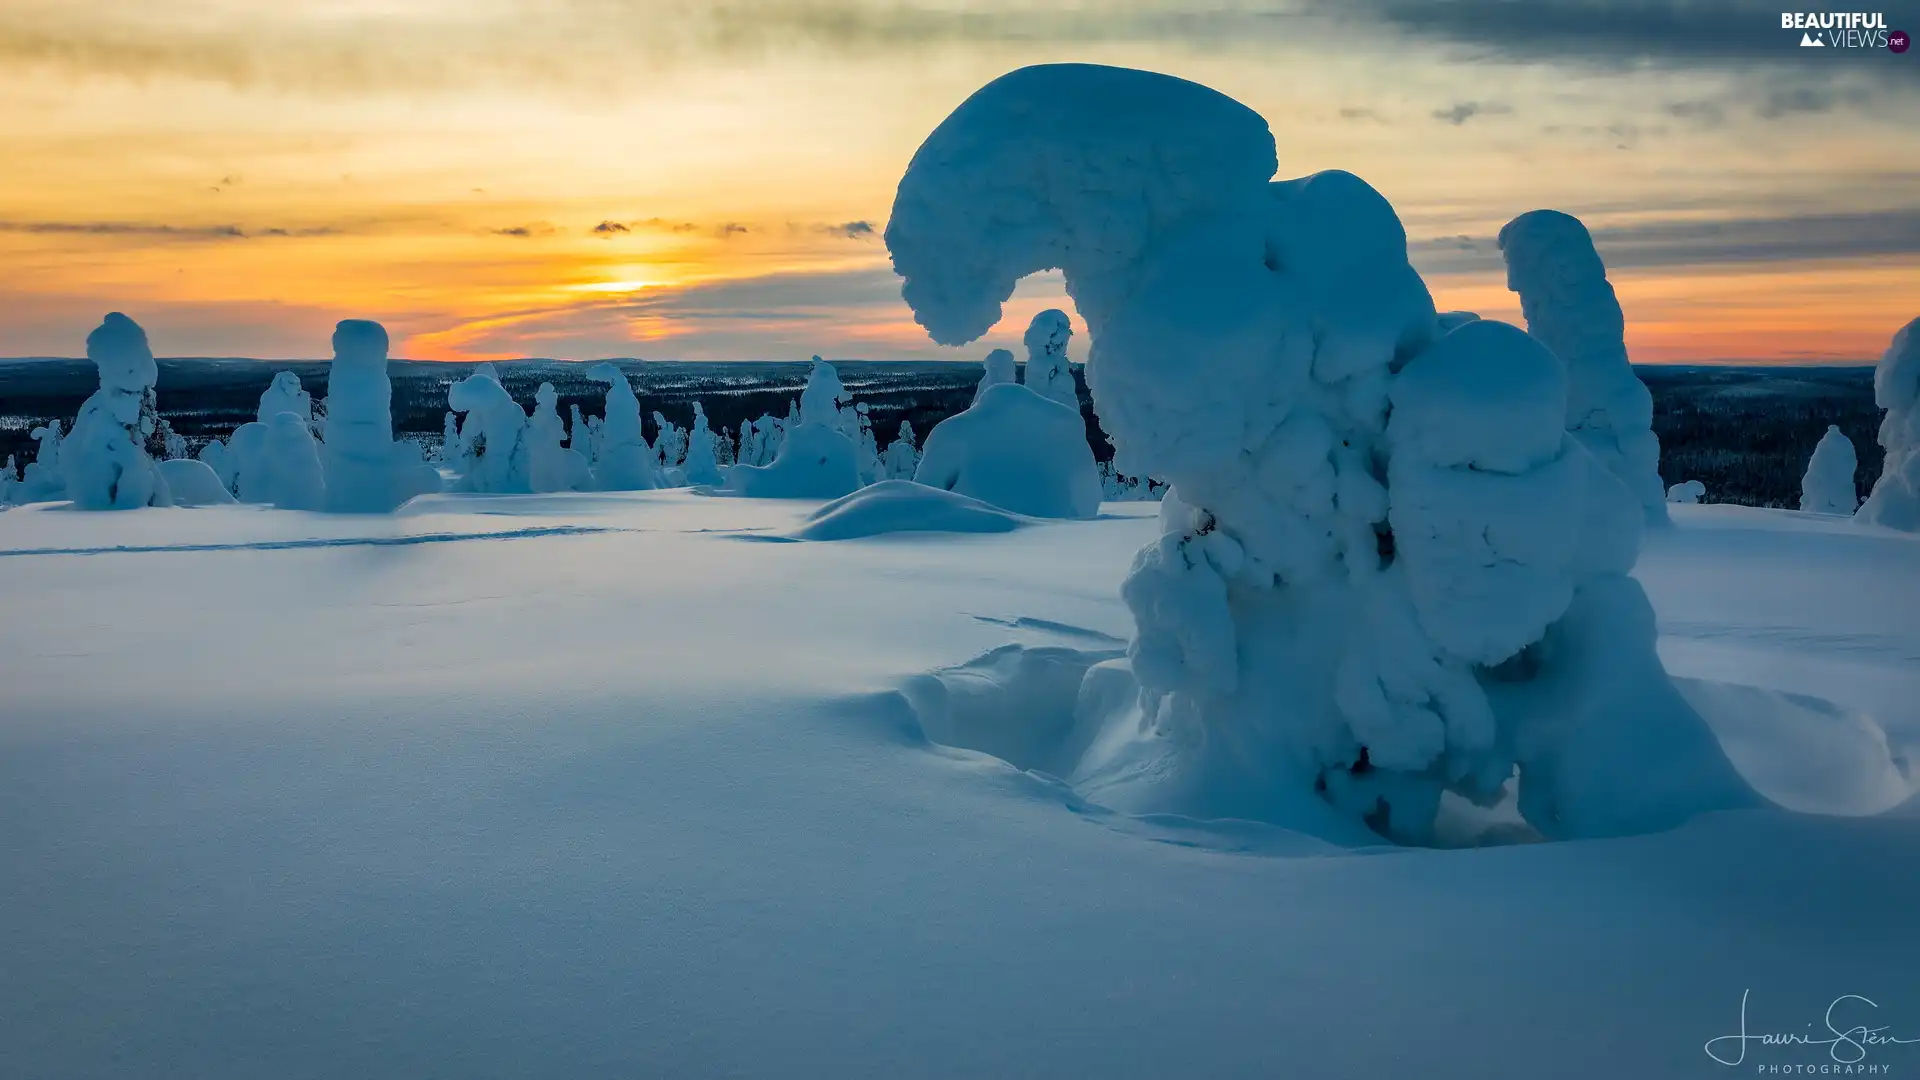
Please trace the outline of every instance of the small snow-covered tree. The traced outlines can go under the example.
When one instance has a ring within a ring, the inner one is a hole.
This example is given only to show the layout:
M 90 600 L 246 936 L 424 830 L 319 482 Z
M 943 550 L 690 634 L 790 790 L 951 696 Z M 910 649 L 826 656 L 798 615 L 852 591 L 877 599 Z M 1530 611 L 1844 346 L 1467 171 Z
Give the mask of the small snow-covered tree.
M 983 372 L 981 380 L 977 385 L 973 402 L 977 404 L 986 391 L 994 386 L 1015 383 L 1017 371 L 1013 354 L 1007 349 L 994 349 L 982 360 Z
M 605 404 L 605 417 L 592 444 L 599 448 L 594 468 L 595 486 L 604 491 L 652 490 L 660 487 L 662 482 L 655 464 L 653 449 L 644 438 L 640 406 L 626 375 L 617 365 L 602 361 L 588 370 L 588 378 L 609 384 Z
M 914 478 L 917 483 L 952 491 L 1025 515 L 1055 518 L 1093 518 L 1098 512 L 1102 494 L 1099 476 L 1080 414 L 1019 384 L 1003 383 L 985 388 L 970 408 L 941 422 L 928 434 Z
M 1684 505 L 1698 504 L 1706 494 L 1705 484 L 1697 480 L 1690 480 L 1670 486 L 1667 490 L 1666 499 L 1667 504 Z
M 448 410 L 443 417 L 442 441 L 435 457 L 437 463 L 450 466 L 459 460 L 460 452 L 459 448 L 460 436 L 458 414 Z
M 543 382 L 536 391 L 536 408 L 527 425 L 526 436 L 529 485 L 534 492 L 554 492 L 578 490 L 590 484 L 590 468 L 584 456 L 562 445 L 568 433 L 557 409 L 558 394 L 552 383 Z
M 568 430 L 568 448 L 583 457 L 591 467 L 597 457 L 597 451 L 594 445 L 593 432 L 585 419 L 579 404 L 574 404 L 569 406 L 571 420 Z
M 910 422 L 902 420 L 896 438 L 887 446 L 884 457 L 886 478 L 912 480 L 921 459 L 914 431 Z
M 456 490 L 487 493 L 525 493 L 531 491 L 526 433 L 527 415 L 497 380 L 478 370 L 474 374 L 450 387 L 449 406 L 465 415 L 462 432 L 465 454 L 460 464 L 461 476 Z
M 839 498 L 861 487 L 858 446 L 848 432 L 850 425 L 844 390 L 832 365 L 816 357 L 807 386 L 785 429 L 777 457 L 767 466 L 736 466 L 727 476 L 728 489 L 748 497 L 781 498 Z
M 266 455 L 269 480 L 268 500 L 279 509 L 316 511 L 325 509 L 327 504 L 327 484 L 318 446 L 313 438 L 309 422 L 290 411 L 278 413 L 266 426 Z
M 860 402 L 854 406 L 857 433 L 856 442 L 860 457 L 860 474 L 863 485 L 871 484 L 886 478 L 871 418 L 868 403 Z
M 310 423 L 313 419 L 313 404 L 311 396 L 303 387 L 298 375 L 291 371 L 279 371 L 274 374 L 269 386 L 261 395 L 256 416 L 258 422 L 270 424 L 275 416 L 282 412 L 292 412 L 303 422 Z
M 22 476 L 20 502 L 46 501 L 63 498 L 65 490 L 65 480 L 60 461 L 63 434 L 61 421 L 55 418 L 44 425 L 32 428 L 28 434 L 37 443 L 35 459 L 25 466 Z
M 1800 508 L 1803 512 L 1851 516 L 1858 509 L 1860 502 L 1855 481 L 1858 462 L 1853 444 L 1836 425 L 1831 424 L 1814 450 L 1803 478 Z
M 1650 522 L 1664 522 L 1667 516 L 1658 469 L 1660 447 L 1652 428 L 1652 396 L 1630 367 L 1624 340 L 1624 316 L 1586 226 L 1573 216 L 1553 210 L 1535 210 L 1519 216 L 1502 228 L 1497 239 L 1506 261 L 1509 289 L 1519 294 L 1529 331 L 1568 366 L 1567 426 L 1640 500 Z
M 24 486 L 17 471 L 16 458 L 10 454 L 5 461 L 4 468 L 0 468 L 0 506 L 7 506 L 20 502 Z
M 1069 63 L 1019 69 L 980 89 L 928 136 L 902 178 L 885 238 L 908 305 L 936 343 L 961 347 L 993 328 L 1021 276 L 1058 268 L 1093 341 L 1086 377 L 1099 415 L 1128 469 L 1169 481 L 1158 539 L 1140 551 L 1121 591 L 1136 624 L 1128 662 L 1139 691 L 1133 704 L 1089 719 L 1103 725 L 1069 779 L 1118 810 L 1261 818 L 1344 842 L 1429 841 L 1443 792 L 1492 804 L 1514 783 L 1520 814 L 1550 838 L 1663 829 L 1696 813 L 1758 801 L 1659 664 L 1653 610 L 1633 577 L 1646 506 L 1569 427 L 1569 370 L 1585 364 L 1502 322 L 1468 321 L 1443 334 L 1427 287 L 1408 262 L 1405 230 L 1387 200 L 1354 175 L 1334 170 L 1278 182 L 1275 139 L 1259 114 L 1201 85 L 1147 72 Z M 1607 431 L 1636 445 L 1628 417 L 1609 411 Z M 1523 305 L 1543 297 L 1521 273 Z
M 1875 401 L 1885 412 L 1878 434 L 1885 453 L 1882 471 L 1866 503 L 1859 509 L 1858 520 L 1904 531 L 1920 531 L 1920 318 L 1914 319 L 1897 333 L 1875 371 Z
M 656 438 L 653 444 L 655 466 L 664 475 L 670 470 L 678 470 L 681 466 L 688 448 L 688 440 L 685 432 L 664 417 L 662 413 L 656 410 L 652 414 L 656 428 Z
M 687 448 L 682 469 L 686 483 L 693 485 L 711 486 L 721 484 L 722 478 L 715 446 L 716 436 L 711 432 L 703 406 L 697 400 L 693 405 L 694 416 L 693 425 L 687 434 Z
M 145 446 L 158 427 L 153 388 L 159 374 L 144 331 L 128 316 L 112 312 L 87 338 L 87 353 L 98 369 L 100 388 L 82 405 L 71 433 L 61 445 L 60 463 L 67 497 L 81 510 L 121 509 L 170 504 L 164 479 Z
M 1071 321 L 1065 313 L 1057 309 L 1048 309 L 1035 316 L 1024 335 L 1024 343 L 1027 350 L 1026 385 L 1041 396 L 1079 412 L 1080 406 L 1077 388 L 1067 356 L 1067 349 L 1072 333 Z

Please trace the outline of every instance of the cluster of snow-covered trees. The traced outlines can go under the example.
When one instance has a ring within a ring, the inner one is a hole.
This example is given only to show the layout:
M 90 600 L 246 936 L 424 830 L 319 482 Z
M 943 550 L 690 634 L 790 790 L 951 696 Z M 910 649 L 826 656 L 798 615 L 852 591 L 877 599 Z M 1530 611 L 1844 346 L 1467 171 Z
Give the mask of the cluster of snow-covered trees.
M 1138 498 L 1145 484 L 1101 473 L 1092 460 L 1065 351 L 1072 330 L 1064 313 L 1049 310 L 1026 333 L 1035 385 L 1020 386 L 1010 352 L 995 350 L 973 407 L 935 427 L 923 450 L 908 422 L 883 447 L 865 404 L 852 401 L 832 365 L 815 356 L 808 384 L 785 418 L 768 415 L 741 423 L 738 436 L 711 428 L 703 407 L 695 402 L 691 427 L 681 428 L 656 411 L 654 440 L 645 438 L 640 400 L 621 368 L 597 363 L 588 375 L 608 386 L 602 415 L 561 414 L 553 385 L 539 386 L 530 415 L 506 388 L 493 364 L 483 364 L 449 388 L 443 442 L 435 462 L 423 461 L 415 445 L 393 439 L 387 334 L 378 323 L 347 319 L 335 330 L 329 401 L 316 402 L 292 372 L 278 372 L 261 398 L 256 418 L 187 459 L 185 440 L 169 430 L 154 408 L 157 370 L 143 330 L 125 316 L 113 313 L 87 340 L 102 383 L 68 432 L 56 421 L 32 433 L 40 448 L 22 477 L 10 460 L 0 478 L 0 503 L 69 499 L 83 509 L 246 502 L 298 510 L 388 513 L 414 496 L 435 492 L 510 493 L 643 490 L 692 485 L 741 496 L 832 499 L 884 480 L 916 480 L 1033 516 L 1092 517 L 1103 495 Z

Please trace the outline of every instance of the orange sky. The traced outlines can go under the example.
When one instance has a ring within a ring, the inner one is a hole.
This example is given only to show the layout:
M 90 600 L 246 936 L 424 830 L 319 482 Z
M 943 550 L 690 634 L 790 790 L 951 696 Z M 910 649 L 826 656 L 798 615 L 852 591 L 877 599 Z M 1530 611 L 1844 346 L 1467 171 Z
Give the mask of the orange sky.
M 317 356 L 339 317 L 377 317 L 395 333 L 397 354 L 425 358 L 651 356 L 655 358 L 962 357 L 1014 340 L 1030 313 L 1060 299 L 1056 282 L 1032 281 L 992 339 L 958 354 L 928 344 L 900 305 L 879 237 L 898 176 L 921 138 L 974 87 L 1021 63 L 1078 59 L 1149 67 L 1210 83 L 1267 115 L 1288 176 L 1339 166 L 1365 176 L 1397 205 L 1440 306 L 1518 319 L 1488 239 L 1511 215 L 1545 205 L 1572 211 L 1592 225 L 1627 311 L 1633 355 L 1645 361 L 1870 361 L 1920 304 L 1919 142 L 1898 118 L 1916 80 L 1884 63 L 1770 68 L 1770 36 L 1752 31 L 1758 62 L 1636 55 L 1631 41 L 1572 56 L 1429 26 L 1303 2 L 1286 18 L 1228 0 L 1197 20 L 1158 0 L 1096 0 L 1053 8 L 1003 2 L 451 0 L 0 0 L 0 355 L 72 355 L 106 309 L 142 320 L 162 355 Z

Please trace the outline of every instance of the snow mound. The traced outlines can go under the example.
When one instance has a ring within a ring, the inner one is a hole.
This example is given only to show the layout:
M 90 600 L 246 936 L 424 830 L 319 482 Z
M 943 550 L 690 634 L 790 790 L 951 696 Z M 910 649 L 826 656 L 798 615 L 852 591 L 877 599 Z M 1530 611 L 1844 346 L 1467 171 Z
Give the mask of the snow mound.
M 957 493 L 1027 516 L 1055 518 L 1091 518 L 1097 514 L 1101 497 L 1100 474 L 1091 451 L 1080 414 L 1017 384 L 1001 384 L 986 389 L 969 409 L 939 423 L 927 437 L 914 478 L 920 484 Z
M 1706 493 L 1705 485 L 1696 479 L 1669 486 L 1666 496 L 1666 503 L 1676 505 L 1687 505 L 1698 504 L 1704 497 Z
M 1803 478 L 1800 509 L 1804 512 L 1850 516 L 1858 509 L 1860 502 L 1855 481 L 1858 464 L 1855 450 L 1851 442 L 1836 425 L 1830 425 L 1814 450 Z
M 726 490 L 749 498 L 837 499 L 860 488 L 858 450 L 853 441 L 840 431 L 819 423 L 803 423 L 787 432 L 778 457 L 767 466 L 737 466 L 728 472 Z
M 1566 426 L 1638 497 L 1650 521 L 1665 522 L 1667 515 L 1658 469 L 1659 444 L 1652 430 L 1652 398 L 1629 365 L 1624 339 L 1624 316 L 1587 228 L 1576 217 L 1553 210 L 1535 210 L 1519 216 L 1502 228 L 1497 239 L 1507 265 L 1508 287 L 1519 295 L 1529 330 L 1568 366 Z
M 1913 790 L 1880 725 L 1869 715 L 1813 696 L 1784 693 L 1755 687 L 1691 679 L 1674 680 L 1682 695 L 1706 720 L 1737 770 L 1761 793 L 1780 806 L 1796 812 L 1858 816 L 1882 813 L 1907 801 Z
M 1118 657 L 1120 651 L 1090 652 L 1061 647 L 1006 645 L 964 664 L 911 679 L 902 689 L 926 740 L 940 745 L 974 750 L 992 755 L 1019 768 L 1061 777 L 1069 775 L 1096 729 L 1097 710 L 1079 708 L 1088 672 L 1095 664 Z
M 837 541 L 903 532 L 995 533 L 1010 532 L 1027 524 L 1027 519 L 970 497 L 904 480 L 885 480 L 840 498 L 809 516 L 808 523 L 790 535 L 800 540 Z
M 192 459 L 174 459 L 158 463 L 158 469 L 165 481 L 175 506 L 190 507 L 233 504 L 235 500 L 220 476 L 205 462 Z
M 1920 318 L 1914 319 L 1897 333 L 1875 372 L 1875 400 L 1885 412 L 1878 438 L 1886 453 L 1881 474 L 1865 504 L 1859 510 L 1859 520 L 1909 532 L 1920 531 Z
M 1619 310 L 1583 227 L 1562 215 L 1524 219 L 1509 227 L 1510 274 L 1540 334 L 1466 317 L 1441 321 L 1407 254 L 1405 231 L 1389 202 L 1357 176 L 1333 170 L 1271 183 L 1276 149 L 1264 121 L 1234 101 L 1178 78 L 1062 64 L 1016 71 L 975 93 L 932 133 L 902 178 L 887 238 L 907 301 L 936 342 L 961 346 L 991 328 L 1021 274 L 1058 267 L 1092 338 L 1088 385 L 1123 472 L 1168 482 L 1158 540 L 1139 551 L 1121 594 L 1136 623 L 1128 657 L 1138 693 L 1118 697 L 1071 774 L 1082 793 L 1125 811 L 1253 818 L 1341 843 L 1433 842 L 1443 795 L 1492 805 L 1516 776 L 1526 823 L 1550 838 L 1666 829 L 1697 813 L 1757 801 L 1658 664 L 1652 610 L 1631 578 L 1649 497 L 1663 515 L 1647 393 L 1626 365 Z M 962 479 L 966 464 L 1018 493 L 1007 443 L 1018 427 L 983 423 L 984 407 L 1068 409 L 998 386 L 929 436 L 917 479 L 1032 514 L 1036 510 Z

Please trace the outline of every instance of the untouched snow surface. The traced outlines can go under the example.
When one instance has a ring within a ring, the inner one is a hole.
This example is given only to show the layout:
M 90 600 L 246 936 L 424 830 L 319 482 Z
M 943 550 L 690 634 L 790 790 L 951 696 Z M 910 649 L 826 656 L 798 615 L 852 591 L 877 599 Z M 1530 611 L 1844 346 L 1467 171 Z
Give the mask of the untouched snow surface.
M 1839 1017 L 1920 1039 L 1913 908 L 1920 897 L 1920 811 L 1906 801 L 1920 740 L 1920 538 L 1817 516 L 1720 506 L 1675 506 L 1676 528 L 1650 534 L 1636 572 L 1659 612 L 1662 657 L 1752 782 L 1779 803 L 1879 817 L 1738 811 L 1630 839 L 1351 853 L 1266 825 L 1118 815 L 1053 780 L 921 736 L 1020 705 L 1035 724 L 1061 723 L 1063 679 L 1123 651 L 1131 622 L 1117 593 L 1131 553 L 1159 533 L 1153 505 L 1111 504 L 1093 521 L 1035 522 L 997 536 L 912 532 L 827 543 L 791 542 L 819 505 L 653 493 L 422 497 L 386 519 L 230 507 L 96 515 L 30 507 L 0 513 L 0 773 L 0 1075 L 31 1077 L 1401 1077 L 1707 1077 L 1751 1074 L 1757 1064 L 1832 1064 L 1827 1047 L 1748 1046 L 1740 1071 L 1710 1061 L 1707 1040 L 1738 1032 L 1743 993 L 1752 1030 L 1814 1030 L 1842 995 Z M 1865 1063 L 1920 1070 L 1920 1045 L 1866 1047 Z M 1020 758 L 1019 725 L 996 748 Z

